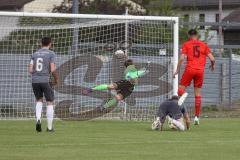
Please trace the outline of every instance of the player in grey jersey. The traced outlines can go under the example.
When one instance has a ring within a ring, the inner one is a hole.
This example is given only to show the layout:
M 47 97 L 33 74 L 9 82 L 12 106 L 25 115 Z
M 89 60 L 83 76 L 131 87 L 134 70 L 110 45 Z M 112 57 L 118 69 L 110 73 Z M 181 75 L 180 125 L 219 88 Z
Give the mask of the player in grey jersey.
M 43 94 L 47 102 L 47 110 L 46 114 L 47 120 L 47 126 L 48 124 L 47 131 L 49 132 L 53 131 L 52 123 L 53 121 L 54 110 L 53 106 L 54 96 L 54 92 L 52 88 L 52 86 L 57 84 L 58 82 L 58 77 L 55 71 L 55 54 L 54 52 L 50 50 L 52 44 L 51 40 L 52 39 L 48 37 L 44 37 L 43 39 L 42 37 L 42 45 L 41 49 L 37 50 L 31 57 L 30 63 L 29 66 L 29 73 L 31 74 L 32 78 L 32 86 L 33 90 L 36 100 L 36 131 L 40 132 L 42 131 L 41 124 L 41 117 L 43 102 Z M 50 84 L 50 75 L 52 74 L 54 78 L 54 80 L 53 84 Z
M 165 101 L 161 104 L 157 113 L 157 117 L 155 121 L 153 122 L 152 127 L 153 130 L 156 130 L 160 128 L 161 130 L 163 129 L 163 125 L 167 117 L 171 128 L 174 128 L 180 131 L 184 131 L 185 129 L 185 127 L 183 121 L 183 117 L 185 118 L 186 122 L 187 129 L 189 129 L 189 124 L 190 120 L 187 112 L 185 108 L 180 107 L 178 103 L 178 96 L 173 96 L 172 98 Z

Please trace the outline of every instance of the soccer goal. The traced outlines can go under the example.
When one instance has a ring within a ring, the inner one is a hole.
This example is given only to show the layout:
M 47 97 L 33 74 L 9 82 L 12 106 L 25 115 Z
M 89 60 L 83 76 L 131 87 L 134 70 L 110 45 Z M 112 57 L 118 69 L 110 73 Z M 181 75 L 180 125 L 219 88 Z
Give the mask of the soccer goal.
M 96 15 L 74 14 L 42 13 L 10 12 L 0 12 L 0 109 L 0 119 L 25 119 L 34 117 L 35 109 L 35 100 L 31 86 L 31 77 L 26 70 L 32 53 L 40 48 L 40 39 L 45 36 L 50 36 L 53 40 L 53 45 L 52 49 L 57 53 L 56 63 L 60 81 L 59 85 L 54 88 L 55 94 L 55 117 L 60 119 L 69 120 L 83 120 L 82 112 L 91 110 L 107 101 L 116 93 L 108 91 L 86 96 L 82 93 L 85 88 L 100 84 L 106 84 L 123 79 L 124 61 L 129 58 L 133 60 L 138 68 L 143 67 L 150 60 L 149 73 L 140 79 L 132 95 L 120 103 L 110 113 L 99 116 L 98 118 L 113 119 L 118 118 L 137 120 L 148 120 L 153 118 L 160 103 L 164 100 L 177 92 L 178 79 L 173 77 L 173 71 L 176 69 L 178 57 L 178 17 L 141 16 L 121 15 Z M 121 50 L 125 52 L 125 56 L 121 56 L 114 54 L 116 50 Z

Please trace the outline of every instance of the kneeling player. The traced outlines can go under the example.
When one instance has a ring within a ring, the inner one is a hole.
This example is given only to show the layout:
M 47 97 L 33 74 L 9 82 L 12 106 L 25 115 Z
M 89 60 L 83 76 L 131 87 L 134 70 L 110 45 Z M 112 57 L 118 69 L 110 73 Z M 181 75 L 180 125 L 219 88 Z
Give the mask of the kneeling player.
M 190 128 L 190 117 L 186 107 L 183 105 L 179 105 L 179 100 L 181 100 L 180 98 L 178 101 L 178 104 L 180 108 L 181 112 L 183 115 L 183 116 L 187 130 L 191 129 Z M 168 118 L 167 117 L 168 121 L 168 124 L 171 129 L 176 129 L 176 127 L 172 123 L 171 119 L 172 117 L 167 116 Z
M 89 89 L 88 90 L 86 93 L 87 94 L 94 91 L 112 90 L 116 90 L 117 92 L 117 93 L 114 98 L 113 98 L 107 102 L 107 103 L 102 106 L 101 107 L 102 111 L 106 109 L 112 108 L 112 107 L 116 106 L 118 102 L 126 98 L 131 95 L 134 89 L 134 87 L 137 83 L 139 77 L 144 76 L 147 72 L 147 65 L 145 68 L 138 70 L 136 68 L 134 64 L 133 65 L 133 60 L 129 59 L 127 60 L 126 60 L 124 64 L 126 68 L 124 74 L 124 79 L 116 82 L 109 85 L 105 84 L 99 85 Z M 149 63 L 148 64 L 149 66 Z
M 161 132 L 162 131 L 164 122 L 165 122 L 167 116 L 169 117 L 168 120 L 169 122 L 173 127 L 174 128 L 180 131 L 184 131 L 185 129 L 184 123 L 183 120 L 183 115 L 181 109 L 178 104 L 178 96 L 173 96 L 171 99 L 167 100 L 160 105 L 157 115 L 157 119 L 153 122 L 152 127 L 153 130 L 157 130 L 160 128 Z M 186 121 L 187 127 L 187 129 L 189 129 L 189 116 L 187 116 L 188 118 Z

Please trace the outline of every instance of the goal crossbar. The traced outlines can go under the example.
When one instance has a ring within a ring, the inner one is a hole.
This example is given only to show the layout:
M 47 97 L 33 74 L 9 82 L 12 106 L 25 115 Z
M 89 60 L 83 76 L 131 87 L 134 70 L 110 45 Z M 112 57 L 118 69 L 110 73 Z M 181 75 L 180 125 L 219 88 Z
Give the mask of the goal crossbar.
M 109 19 L 130 20 L 156 20 L 169 21 L 173 21 L 176 23 L 178 23 L 178 17 L 157 16 L 141 16 L 123 15 L 107 15 L 89 14 L 72 14 L 54 13 L 40 13 L 22 12 L 10 12 L 0 11 L 0 16 L 9 16 L 34 17 L 59 18 L 79 18 L 98 19 Z

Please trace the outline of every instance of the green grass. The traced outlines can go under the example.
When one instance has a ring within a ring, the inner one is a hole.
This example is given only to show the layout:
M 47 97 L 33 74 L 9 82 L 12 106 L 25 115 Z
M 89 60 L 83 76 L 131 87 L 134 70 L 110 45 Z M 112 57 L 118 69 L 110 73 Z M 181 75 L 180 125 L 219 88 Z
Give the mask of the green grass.
M 203 119 L 200 126 L 192 126 L 191 130 L 186 132 L 180 132 L 168 130 L 162 132 L 150 130 L 150 123 L 142 122 L 108 121 L 69 122 L 59 121 L 55 121 L 55 133 L 50 133 L 45 132 L 40 133 L 36 133 L 34 129 L 35 126 L 34 121 L 0 121 L 0 159 L 3 160 L 156 160 L 231 160 L 240 160 L 240 123 L 239 119 Z

